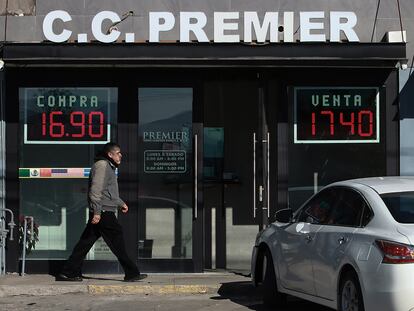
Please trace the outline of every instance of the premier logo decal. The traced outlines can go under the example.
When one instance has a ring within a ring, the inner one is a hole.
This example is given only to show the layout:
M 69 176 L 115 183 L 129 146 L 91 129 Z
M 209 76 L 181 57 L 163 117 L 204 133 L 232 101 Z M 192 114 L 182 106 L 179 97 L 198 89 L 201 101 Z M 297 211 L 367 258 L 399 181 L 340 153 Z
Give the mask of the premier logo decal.
M 359 38 L 354 29 L 357 24 L 357 17 L 354 12 L 344 11 L 331 11 L 327 17 L 324 11 L 299 12 L 297 17 L 294 12 L 266 12 L 261 19 L 257 12 L 247 11 L 243 12 L 214 12 L 213 21 L 209 21 L 205 12 L 180 12 L 176 16 L 170 12 L 149 12 L 149 31 L 147 41 L 152 42 L 160 42 L 160 35 L 172 31 L 175 27 L 179 27 L 179 42 L 190 42 L 190 34 L 194 36 L 198 42 L 232 43 L 239 42 L 252 42 L 255 33 L 257 42 L 294 42 L 294 19 L 299 17 L 299 41 L 304 42 L 324 42 L 329 38 L 330 42 L 341 42 L 341 33 L 350 42 L 359 42 Z M 120 39 L 124 34 L 125 42 L 130 43 L 135 42 L 135 32 L 129 32 L 123 34 L 114 28 L 107 32 L 102 31 L 103 21 L 108 20 L 115 24 L 122 21 L 118 14 L 112 11 L 103 11 L 96 14 L 91 20 L 91 30 L 95 40 L 104 43 L 111 43 Z M 43 22 L 43 33 L 47 40 L 57 43 L 67 42 L 74 34 L 70 29 L 65 28 L 59 33 L 54 33 L 53 26 L 56 21 L 67 23 L 73 19 L 68 12 L 61 10 L 55 10 L 46 15 Z M 208 22 L 213 23 L 213 37 L 210 41 L 206 33 L 205 28 Z M 76 40 L 81 43 L 86 43 L 91 40 L 86 33 L 79 33 Z M 240 23 L 244 26 L 243 34 L 238 33 Z M 283 32 L 279 34 L 278 27 L 283 24 Z M 325 28 L 325 24 L 330 24 L 329 30 Z

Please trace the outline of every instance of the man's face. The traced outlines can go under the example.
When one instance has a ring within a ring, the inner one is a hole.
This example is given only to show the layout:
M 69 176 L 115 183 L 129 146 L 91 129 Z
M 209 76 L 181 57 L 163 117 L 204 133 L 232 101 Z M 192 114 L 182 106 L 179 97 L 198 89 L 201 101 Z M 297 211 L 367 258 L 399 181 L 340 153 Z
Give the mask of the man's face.
M 120 148 L 114 148 L 113 150 L 108 153 L 109 158 L 111 158 L 118 166 L 121 163 L 122 155 Z

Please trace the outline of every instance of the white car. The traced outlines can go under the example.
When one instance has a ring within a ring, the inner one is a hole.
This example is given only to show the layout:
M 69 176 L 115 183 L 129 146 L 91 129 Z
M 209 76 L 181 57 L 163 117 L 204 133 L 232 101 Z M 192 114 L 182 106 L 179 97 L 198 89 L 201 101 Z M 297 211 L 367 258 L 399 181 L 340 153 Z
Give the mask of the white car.
M 254 285 L 263 284 L 263 295 L 264 303 L 278 307 L 285 303 L 287 294 L 301 298 L 342 311 L 414 311 L 414 177 L 379 177 L 358 179 L 334 183 L 324 188 L 312 197 L 293 213 L 290 209 L 279 210 L 276 214 L 276 221 L 258 234 L 252 254 L 252 280 Z

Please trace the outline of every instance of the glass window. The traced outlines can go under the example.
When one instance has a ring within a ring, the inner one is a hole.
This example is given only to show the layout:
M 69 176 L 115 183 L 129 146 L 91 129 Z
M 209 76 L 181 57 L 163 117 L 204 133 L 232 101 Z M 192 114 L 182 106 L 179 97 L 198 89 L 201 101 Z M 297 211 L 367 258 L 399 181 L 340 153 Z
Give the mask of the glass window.
M 379 131 L 379 126 L 384 129 L 385 119 L 384 101 L 378 87 L 356 87 L 342 86 L 340 87 L 304 87 L 292 88 L 290 94 L 289 118 L 290 136 L 288 147 L 288 196 L 289 206 L 294 210 L 300 207 L 316 190 L 337 181 L 364 177 L 381 176 L 386 175 L 386 158 L 385 131 Z
M 305 222 L 315 224 L 327 224 L 330 213 L 335 203 L 335 198 L 333 189 L 327 189 L 321 191 L 316 197 L 311 200 L 305 205 L 300 213 L 298 220 L 300 222 Z
M 39 240 L 36 244 L 35 250 L 30 254 L 29 259 L 66 259 L 72 250 L 85 226 L 88 216 L 87 193 L 89 171 L 96 153 L 108 140 L 115 140 L 117 132 L 117 88 L 63 88 L 46 87 L 42 88 L 19 88 L 20 129 L 20 165 L 19 170 L 20 192 L 20 206 L 21 216 L 33 216 L 35 222 L 39 227 Z M 107 259 L 107 254 L 102 250 L 100 259 Z M 87 258 L 96 259 L 93 249 Z
M 329 218 L 328 224 L 344 226 L 352 226 L 356 227 L 361 225 L 361 220 L 364 210 L 367 209 L 367 205 L 364 199 L 360 194 L 353 190 L 349 189 L 341 189 L 338 193 L 338 197 L 340 197 L 339 203 L 335 207 L 332 212 Z
M 192 118 L 193 88 L 139 88 L 138 92 L 139 110 L 139 131 L 138 144 L 139 150 L 138 167 L 139 184 L 138 195 L 139 215 L 138 236 L 139 242 L 138 249 L 139 258 L 192 258 L 192 237 L 193 195 L 194 191 L 193 182 L 193 169 Z
M 382 194 L 381 197 L 390 212 L 396 221 L 400 223 L 414 223 L 414 192 L 400 192 L 398 193 L 394 193 Z

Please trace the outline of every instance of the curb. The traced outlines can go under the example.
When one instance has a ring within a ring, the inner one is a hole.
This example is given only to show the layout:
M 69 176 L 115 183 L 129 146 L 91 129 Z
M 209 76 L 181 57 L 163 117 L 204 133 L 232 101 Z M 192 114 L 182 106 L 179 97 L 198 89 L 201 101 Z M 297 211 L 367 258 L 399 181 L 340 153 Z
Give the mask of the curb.
M 123 295 L 133 294 L 154 295 L 177 294 L 210 294 L 217 293 L 220 286 L 218 285 L 45 285 L 41 286 L 29 285 L 12 286 L 6 285 L 0 285 L 0 298 L 20 295 L 37 296 L 49 296 L 73 293 L 81 293 L 95 295 L 106 295 L 110 294 Z
M 21 285 L 17 286 L 1 285 L 0 288 L 0 298 L 12 296 L 24 295 L 35 296 L 50 296 L 63 294 L 74 293 L 88 293 L 87 285 L 73 285 L 67 286 L 45 285 L 40 286 L 32 285 Z
M 93 295 L 108 294 L 138 294 L 153 295 L 160 294 L 158 295 L 167 294 L 206 294 L 215 293 L 219 290 L 219 286 L 194 285 L 88 285 L 88 293 Z

